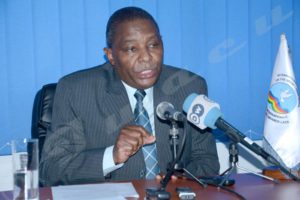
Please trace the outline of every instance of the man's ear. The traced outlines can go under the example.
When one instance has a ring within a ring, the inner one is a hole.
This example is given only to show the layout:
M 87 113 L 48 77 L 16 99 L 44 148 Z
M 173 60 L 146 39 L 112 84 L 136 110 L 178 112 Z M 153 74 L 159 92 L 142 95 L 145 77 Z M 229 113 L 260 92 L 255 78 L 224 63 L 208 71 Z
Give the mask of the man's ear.
M 111 64 L 111 65 L 115 65 L 114 59 L 112 53 L 112 49 L 110 48 L 105 48 L 103 49 L 105 54 L 107 58 Z

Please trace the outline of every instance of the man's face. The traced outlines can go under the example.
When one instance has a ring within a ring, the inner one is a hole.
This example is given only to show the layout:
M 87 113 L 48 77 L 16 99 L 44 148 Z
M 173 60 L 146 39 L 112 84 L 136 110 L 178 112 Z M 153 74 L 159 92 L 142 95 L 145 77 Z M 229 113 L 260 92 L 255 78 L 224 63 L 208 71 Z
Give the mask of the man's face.
M 123 22 L 117 26 L 114 39 L 111 48 L 105 48 L 104 50 L 107 57 L 123 81 L 132 87 L 139 89 L 146 89 L 154 85 L 160 75 L 163 55 L 163 45 L 159 34 L 156 29 L 155 25 L 151 21 L 142 19 L 135 19 L 135 20 Z

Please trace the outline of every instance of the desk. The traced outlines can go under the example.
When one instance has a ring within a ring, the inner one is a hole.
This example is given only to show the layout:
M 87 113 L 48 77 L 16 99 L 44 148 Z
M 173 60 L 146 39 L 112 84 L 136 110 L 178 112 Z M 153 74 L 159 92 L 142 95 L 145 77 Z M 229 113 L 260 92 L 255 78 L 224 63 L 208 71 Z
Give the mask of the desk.
M 233 176 L 236 181 L 235 185 L 230 188 L 242 195 L 247 199 L 250 200 L 300 200 L 300 184 L 295 182 L 289 181 L 279 183 L 281 184 L 276 184 L 270 181 L 251 174 L 238 174 Z M 199 184 L 191 180 L 179 179 L 177 180 L 171 180 L 167 187 L 167 191 L 171 193 L 171 199 L 177 200 L 178 198 L 176 195 L 175 188 L 179 186 L 187 186 L 191 187 L 196 194 L 198 199 L 203 200 L 227 200 L 238 199 L 235 195 L 223 190 L 219 190 L 215 187 L 209 186 L 207 188 L 203 188 Z M 149 181 L 143 180 L 133 180 L 132 183 L 139 194 L 141 200 L 144 199 L 145 193 L 145 189 L 151 187 L 155 186 L 159 186 L 159 181 L 153 180 Z M 53 200 L 52 195 L 50 187 L 40 188 L 40 200 Z M 0 192 L 0 200 L 12 200 L 12 194 L 11 190 L 6 192 Z

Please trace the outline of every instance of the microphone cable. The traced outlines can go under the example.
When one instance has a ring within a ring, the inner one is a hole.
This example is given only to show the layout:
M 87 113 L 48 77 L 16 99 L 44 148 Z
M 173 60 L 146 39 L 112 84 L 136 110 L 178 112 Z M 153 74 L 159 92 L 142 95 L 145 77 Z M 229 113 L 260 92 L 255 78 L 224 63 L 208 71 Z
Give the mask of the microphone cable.
M 230 193 L 236 195 L 239 199 L 243 200 L 246 200 L 246 198 L 237 192 L 224 186 L 218 184 L 212 183 L 208 183 L 208 185 L 214 186 L 214 187 L 222 189 Z
M 185 168 L 182 169 L 186 172 L 194 179 L 199 183 L 200 183 L 200 180 L 202 180 L 206 185 L 210 185 L 216 187 L 218 189 L 222 189 L 237 196 L 238 198 L 242 200 L 246 200 L 246 198 L 237 192 L 224 186 L 213 182 L 213 179 L 210 180 L 212 181 L 206 180 L 200 179 L 198 178 L 195 176 Z

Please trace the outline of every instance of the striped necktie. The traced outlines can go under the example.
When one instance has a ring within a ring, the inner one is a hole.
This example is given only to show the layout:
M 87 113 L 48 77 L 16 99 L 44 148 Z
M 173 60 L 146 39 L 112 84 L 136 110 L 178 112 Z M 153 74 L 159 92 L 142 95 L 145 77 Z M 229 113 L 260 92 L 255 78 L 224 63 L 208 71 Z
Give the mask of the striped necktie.
M 142 149 L 143 151 L 146 168 L 146 179 L 154 179 L 159 172 L 157 157 L 156 143 L 151 143 L 153 144 L 144 145 Z M 142 126 L 151 134 L 152 134 L 152 130 L 148 114 L 143 105 L 143 100 L 146 94 L 144 90 L 137 90 L 134 95 L 137 101 L 134 111 L 135 121 L 138 125 Z

